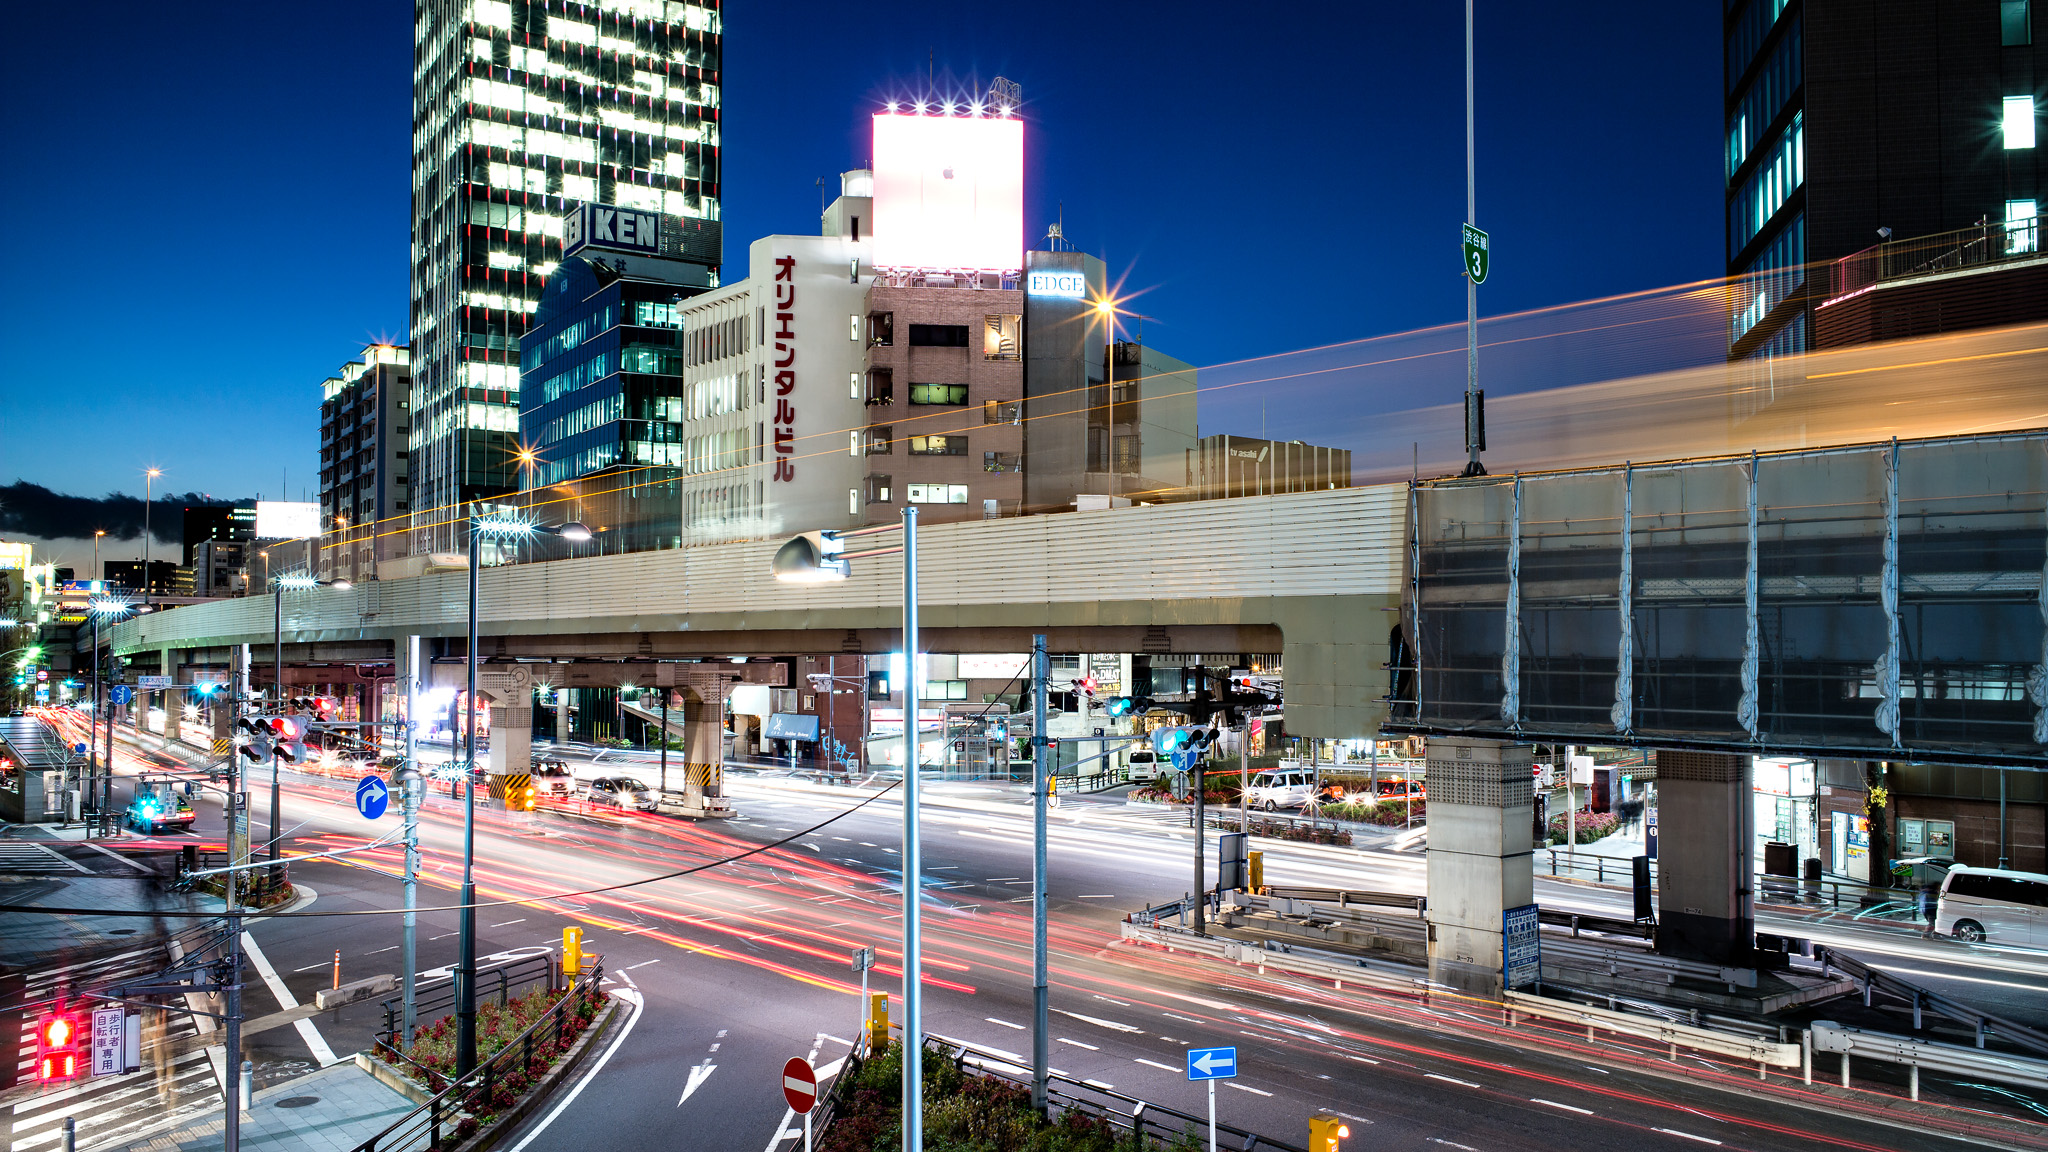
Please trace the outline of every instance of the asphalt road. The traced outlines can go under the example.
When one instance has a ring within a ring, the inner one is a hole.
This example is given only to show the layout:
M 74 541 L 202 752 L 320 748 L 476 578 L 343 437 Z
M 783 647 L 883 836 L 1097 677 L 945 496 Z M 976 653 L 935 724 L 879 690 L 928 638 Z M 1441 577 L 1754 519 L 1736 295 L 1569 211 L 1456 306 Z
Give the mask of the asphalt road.
M 1959 1143 L 1932 1121 L 1906 1129 L 1847 1114 L 1831 1099 L 1794 1107 L 1797 1084 L 1777 1077 L 1761 1092 L 1752 1072 L 1691 1066 L 1698 1080 L 1675 1079 L 1659 1059 L 1555 1038 L 1544 1052 L 1514 1046 L 1491 1019 L 1246 971 L 1119 943 L 1116 925 L 1127 910 L 1179 896 L 1192 885 L 1189 833 L 1115 806 L 1070 802 L 1055 815 L 1050 874 L 1054 1069 L 1194 1115 L 1206 1111 L 1206 1093 L 1184 1078 L 1186 1048 L 1239 1044 L 1243 1073 L 1217 1093 L 1223 1121 L 1301 1145 L 1309 1115 L 1324 1108 L 1348 1117 L 1362 1148 L 1691 1148 L 1703 1140 L 1746 1148 L 1928 1148 Z M 877 991 L 897 988 L 901 810 L 888 795 L 848 812 L 870 794 L 781 780 L 733 780 L 742 818 L 701 824 L 637 815 L 546 812 L 532 818 L 480 815 L 477 852 L 480 899 L 480 955 L 558 945 L 562 926 L 581 924 L 623 999 L 638 999 L 576 1094 L 532 1119 L 503 1148 L 582 1150 L 596 1133 L 615 1149 L 690 1147 L 774 1151 L 794 1145 L 776 1070 L 791 1055 L 829 1064 L 844 1055 L 859 1012 L 849 952 L 875 946 Z M 925 810 L 927 1030 L 1029 1060 L 1029 810 L 1002 792 L 949 788 Z M 342 980 L 398 970 L 398 916 L 280 916 L 254 922 L 250 931 L 287 997 L 304 1001 L 332 980 L 333 950 L 342 949 Z M 1267 844 L 1270 881 L 1420 890 L 1421 857 Z M 383 846 L 337 861 L 295 863 L 294 879 L 319 893 L 300 913 L 371 912 L 398 907 L 397 850 Z M 362 1005 L 251 1038 L 259 1063 L 274 1074 L 365 1046 L 381 1015 Z M 361 845 L 370 831 L 337 783 L 291 779 L 283 816 L 294 853 Z M 460 866 L 460 818 L 445 796 L 432 799 L 422 823 L 425 906 L 452 904 Z M 2038 971 L 2012 972 L 2011 958 L 1950 949 L 1919 960 L 1956 981 L 1984 979 L 2048 989 Z M 455 961 L 455 913 L 435 909 L 419 916 L 422 968 Z M 1545 882 L 1540 899 L 1599 906 L 1611 893 Z M 557 897 L 705 864 L 703 872 L 612 891 Z M 202 802 L 196 837 L 219 839 L 218 807 Z M 1843 928 L 1884 948 L 1921 950 L 1926 943 Z M 784 838 L 786 844 L 733 862 L 715 863 Z

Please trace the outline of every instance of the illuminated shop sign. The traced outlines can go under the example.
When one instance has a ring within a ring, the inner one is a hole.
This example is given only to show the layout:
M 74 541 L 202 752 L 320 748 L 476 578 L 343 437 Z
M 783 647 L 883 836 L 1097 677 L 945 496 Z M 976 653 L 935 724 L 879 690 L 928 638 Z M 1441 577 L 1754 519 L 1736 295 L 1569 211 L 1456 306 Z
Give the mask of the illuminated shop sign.
M 1032 271 L 1027 274 L 1026 290 L 1029 295 L 1075 298 L 1084 298 L 1087 293 L 1086 276 L 1079 271 Z

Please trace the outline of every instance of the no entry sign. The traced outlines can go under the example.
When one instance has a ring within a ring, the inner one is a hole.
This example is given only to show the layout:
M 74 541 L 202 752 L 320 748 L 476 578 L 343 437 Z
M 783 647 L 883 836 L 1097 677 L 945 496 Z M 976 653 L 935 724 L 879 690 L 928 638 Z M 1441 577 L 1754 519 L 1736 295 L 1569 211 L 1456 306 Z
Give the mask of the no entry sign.
M 794 1112 L 808 1114 L 815 1104 L 817 1091 L 817 1080 L 815 1072 L 805 1060 L 793 1057 L 786 1062 L 782 1075 L 783 1092 L 788 1105 Z

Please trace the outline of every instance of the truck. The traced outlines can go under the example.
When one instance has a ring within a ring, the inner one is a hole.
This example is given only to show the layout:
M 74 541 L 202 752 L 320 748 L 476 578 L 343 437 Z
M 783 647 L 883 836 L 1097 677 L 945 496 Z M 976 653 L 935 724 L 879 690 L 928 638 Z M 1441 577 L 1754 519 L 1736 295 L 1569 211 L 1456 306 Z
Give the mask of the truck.
M 152 835 L 167 828 L 188 828 L 194 823 L 195 813 L 183 791 L 184 783 L 174 779 L 145 777 L 137 780 L 134 797 L 126 813 L 126 822 L 130 828 Z

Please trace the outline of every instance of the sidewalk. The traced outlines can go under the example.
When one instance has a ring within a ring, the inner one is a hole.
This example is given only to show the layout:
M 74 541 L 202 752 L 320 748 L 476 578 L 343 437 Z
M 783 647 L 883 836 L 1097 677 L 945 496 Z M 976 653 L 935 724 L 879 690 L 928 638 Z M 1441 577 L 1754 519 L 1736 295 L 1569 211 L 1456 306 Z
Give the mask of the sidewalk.
M 416 1103 L 347 1060 L 258 1092 L 239 1126 L 243 1149 L 303 1149 L 309 1152 L 348 1152 L 413 1110 Z M 118 1152 L 213 1152 L 221 1147 L 224 1119 L 218 1113 L 162 1133 L 118 1146 Z

